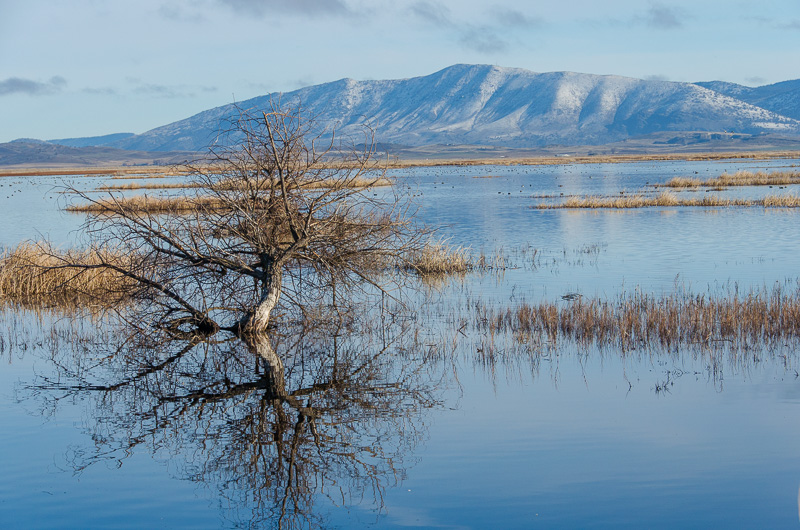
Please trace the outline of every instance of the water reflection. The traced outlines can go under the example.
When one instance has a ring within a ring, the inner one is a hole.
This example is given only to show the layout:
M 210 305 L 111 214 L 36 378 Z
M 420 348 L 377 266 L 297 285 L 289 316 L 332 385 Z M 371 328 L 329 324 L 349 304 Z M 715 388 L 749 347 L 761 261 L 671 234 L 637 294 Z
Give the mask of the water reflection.
M 229 524 L 286 528 L 314 526 L 327 520 L 326 513 L 338 506 L 364 505 L 369 509 L 381 511 L 385 489 L 403 479 L 414 447 L 426 436 L 425 412 L 440 405 L 441 382 L 404 331 L 390 337 L 347 333 L 343 328 L 303 330 L 268 340 L 265 336 L 246 345 L 236 340 L 215 345 L 207 342 L 164 343 L 153 337 L 133 337 L 111 352 L 59 347 L 51 352 L 55 373 L 41 376 L 24 388 L 22 399 L 37 399 L 43 409 L 55 410 L 62 401 L 84 400 L 89 417 L 87 429 L 93 444 L 71 450 L 69 460 L 76 473 L 100 462 L 117 467 L 137 452 L 169 453 L 170 465 L 178 476 L 206 486 L 219 498 Z

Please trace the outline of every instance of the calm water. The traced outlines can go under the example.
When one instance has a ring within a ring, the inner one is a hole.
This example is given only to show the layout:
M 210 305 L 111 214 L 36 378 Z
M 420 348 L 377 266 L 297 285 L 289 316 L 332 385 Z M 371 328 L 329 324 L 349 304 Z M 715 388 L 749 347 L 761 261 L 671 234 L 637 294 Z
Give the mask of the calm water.
M 372 380 L 362 380 L 356 368 L 340 389 L 322 389 L 333 346 L 320 338 L 301 351 L 285 350 L 285 387 L 309 401 L 276 405 L 263 366 L 256 375 L 246 351 L 191 349 L 173 369 L 142 377 L 118 388 L 109 388 L 137 371 L 133 354 L 100 371 L 95 367 L 114 337 L 82 350 L 74 337 L 56 339 L 26 315 L 4 314 L 0 407 L 0 528 L 142 527 L 191 528 L 301 526 L 420 528 L 728 527 L 789 528 L 798 526 L 800 475 L 800 359 L 795 345 L 737 355 L 697 351 L 627 352 L 588 350 L 567 344 L 485 365 L 478 351 L 484 338 L 474 331 L 459 335 L 447 320 L 475 298 L 502 306 L 520 300 L 558 300 L 569 291 L 608 298 L 637 288 L 668 293 L 677 285 L 698 293 L 796 282 L 800 251 L 800 212 L 792 210 L 671 208 L 621 211 L 542 211 L 529 208 L 550 196 L 652 192 L 648 186 L 678 176 L 714 176 L 730 170 L 797 165 L 797 160 L 690 163 L 679 162 L 538 167 L 453 167 L 407 170 L 397 174 L 419 201 L 421 220 L 441 227 L 442 235 L 477 252 L 506 249 L 515 268 L 496 274 L 477 275 L 447 288 L 426 305 L 419 342 L 372 367 Z M 82 217 L 58 211 L 57 177 L 0 180 L 4 246 L 43 235 L 64 245 L 76 240 Z M 344 371 L 365 364 L 370 349 L 361 343 L 334 346 Z M 318 410 L 316 440 L 297 418 L 300 405 Z M 255 432 L 297 441 L 294 452 L 267 442 L 249 443 Z M 426 343 L 452 344 L 451 358 L 425 358 Z M 789 189 L 748 188 L 724 192 L 735 196 L 799 192 Z M 200 388 L 218 391 L 206 404 L 167 396 L 189 396 Z M 110 387 L 103 391 L 76 391 L 70 385 L 87 380 Z M 105 179 L 73 179 L 89 190 Z

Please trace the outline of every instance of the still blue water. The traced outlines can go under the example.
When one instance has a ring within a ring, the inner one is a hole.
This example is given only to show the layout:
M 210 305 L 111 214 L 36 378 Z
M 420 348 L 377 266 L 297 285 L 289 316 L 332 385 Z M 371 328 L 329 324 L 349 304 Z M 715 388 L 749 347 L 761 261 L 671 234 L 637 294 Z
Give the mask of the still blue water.
M 376 429 L 412 429 L 397 455 L 398 474 L 353 498 L 338 499 L 316 491 L 313 522 L 332 527 L 440 528 L 642 528 L 708 527 L 797 528 L 800 479 L 800 367 L 794 345 L 742 358 L 714 361 L 709 353 L 584 351 L 568 344 L 538 359 L 521 358 L 489 367 L 480 363 L 475 349 L 480 337 L 460 341 L 453 365 L 437 366 L 442 403 L 420 411 L 410 424 L 371 424 Z M 725 171 L 794 165 L 798 160 L 738 161 L 673 162 L 526 167 L 506 166 L 422 168 L 394 172 L 419 202 L 421 221 L 438 226 L 450 242 L 490 254 L 497 249 L 538 248 L 538 265 L 524 265 L 503 273 L 474 276 L 442 293 L 441 305 L 432 304 L 427 311 L 444 315 L 465 295 L 503 304 L 513 300 L 557 300 L 568 291 L 607 298 L 637 288 L 669 293 L 677 284 L 699 294 L 735 286 L 757 288 L 796 280 L 800 251 L 800 213 L 794 210 L 673 208 L 621 211 L 534 210 L 542 196 L 636 193 L 675 176 L 715 176 Z M 176 436 L 163 432 L 128 451 L 78 471 L 79 463 L 139 431 L 111 422 L 115 406 L 84 395 L 41 389 L 42 378 L 59 378 L 48 351 L 46 331 L 29 331 L 25 318 L 6 314 L 0 383 L 0 528 L 206 528 L 278 525 L 256 507 L 255 496 L 221 480 L 199 480 L 191 469 L 215 451 L 184 423 Z M 44 236 L 66 245 L 76 240 L 82 217 L 59 211 L 58 177 L 1 179 L 2 245 Z M 791 187 L 784 190 L 748 188 L 724 192 L 730 194 L 798 193 Z M 106 180 L 94 177 L 72 181 L 87 190 Z M 24 338 L 11 349 L 7 342 L 21 334 Z

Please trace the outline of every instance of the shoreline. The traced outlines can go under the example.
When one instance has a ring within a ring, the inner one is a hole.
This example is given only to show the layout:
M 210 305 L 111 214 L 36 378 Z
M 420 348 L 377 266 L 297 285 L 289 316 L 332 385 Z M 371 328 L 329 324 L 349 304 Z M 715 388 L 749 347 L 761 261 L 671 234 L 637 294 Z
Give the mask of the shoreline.
M 788 150 L 779 151 L 751 151 L 639 154 L 598 155 L 508 157 L 503 156 L 479 158 L 437 158 L 393 160 L 377 164 L 388 169 L 398 169 L 423 167 L 496 165 L 501 166 L 549 166 L 583 164 L 598 164 L 627 163 L 661 161 L 706 161 L 746 159 L 753 160 L 794 159 L 800 158 L 800 151 Z M 0 167 L 0 177 L 49 176 L 84 176 L 150 175 L 168 172 L 174 174 L 175 168 L 181 168 L 181 165 L 115 166 L 77 166 L 65 163 L 65 165 Z

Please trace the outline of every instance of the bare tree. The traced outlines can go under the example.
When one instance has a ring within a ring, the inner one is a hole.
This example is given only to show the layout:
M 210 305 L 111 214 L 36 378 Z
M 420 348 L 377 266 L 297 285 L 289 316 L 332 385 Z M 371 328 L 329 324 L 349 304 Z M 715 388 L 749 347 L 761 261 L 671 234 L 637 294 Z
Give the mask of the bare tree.
M 390 188 L 370 189 L 387 177 L 374 158 L 374 135 L 366 128 L 360 143 L 340 141 L 333 131 L 322 131 L 297 108 L 285 109 L 275 102 L 267 112 L 242 112 L 226 135 L 236 141 L 229 147 L 212 147 L 210 160 L 188 166 L 191 188 L 177 201 L 156 211 L 113 195 L 104 200 L 79 192 L 82 199 L 103 207 L 105 211 L 90 216 L 86 227 L 95 256 L 91 263 L 68 262 L 63 265 L 79 272 L 101 268 L 123 277 L 118 290 L 106 293 L 106 303 L 115 297 L 136 299 L 154 325 L 177 334 L 210 333 L 223 329 L 245 336 L 266 332 L 276 305 L 303 309 L 308 301 L 328 299 L 335 306 L 337 294 L 363 287 L 385 294 L 394 281 L 389 275 L 407 270 L 396 263 L 423 246 L 427 231 L 413 225 L 409 202 Z

